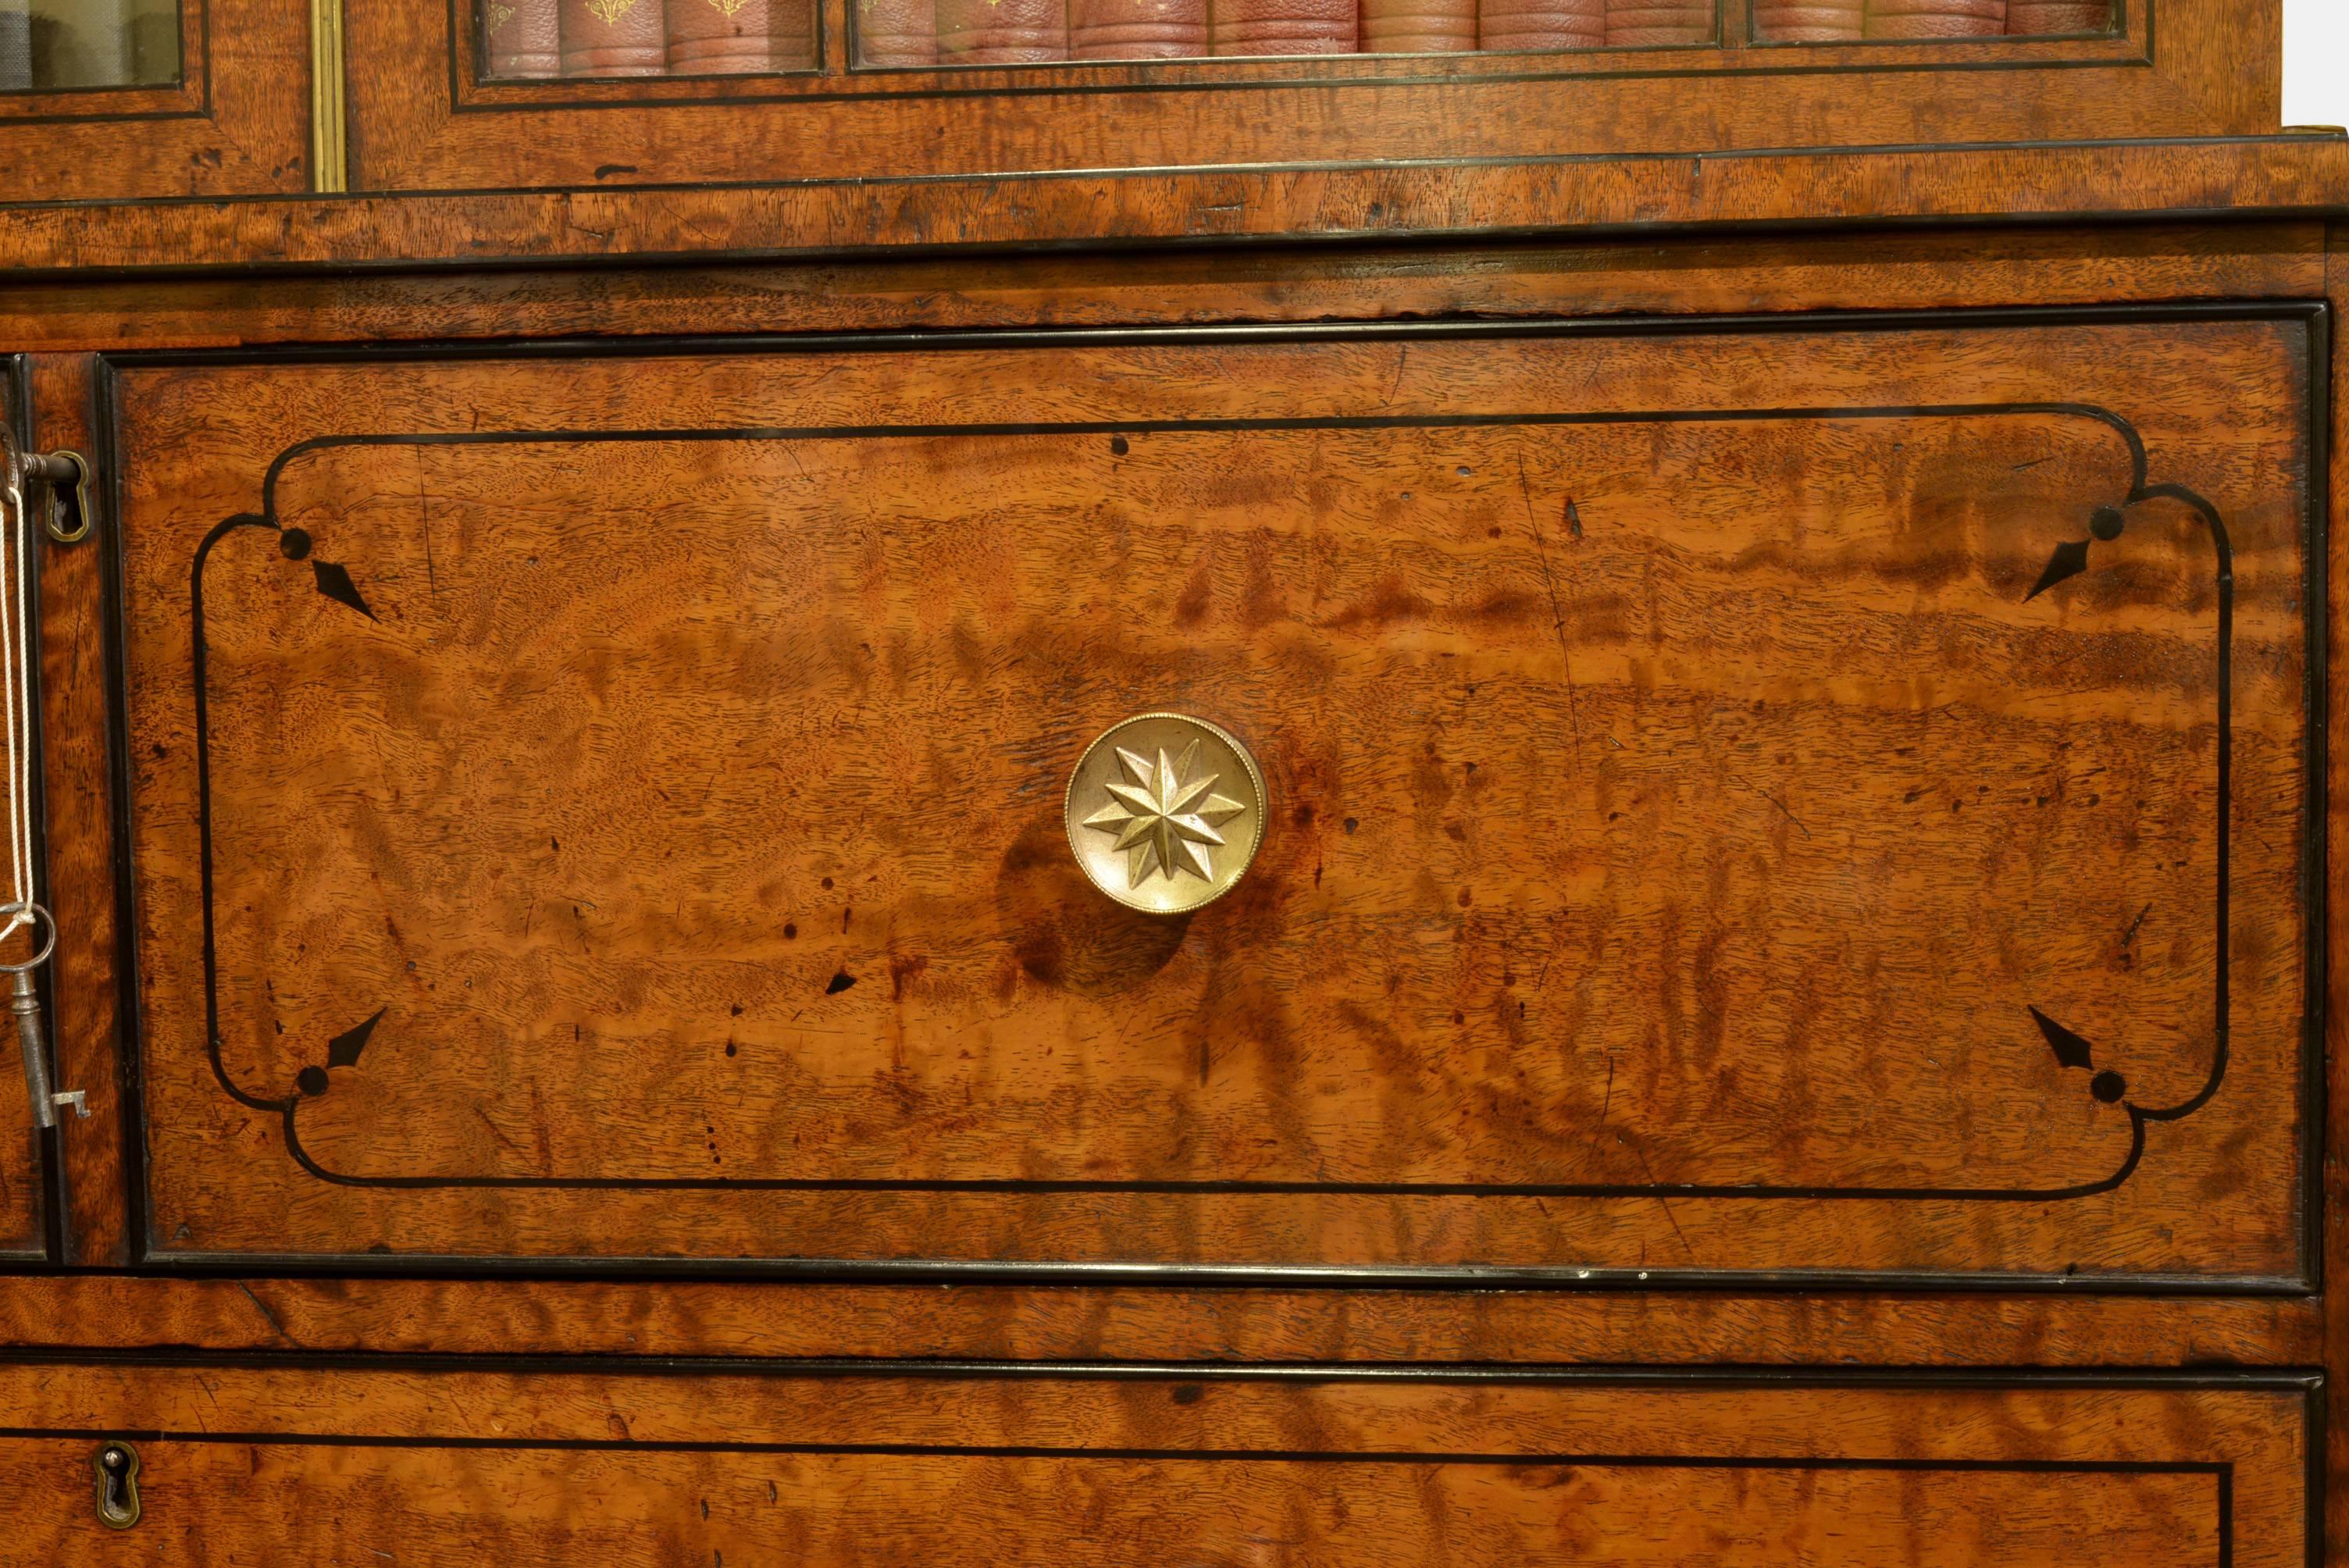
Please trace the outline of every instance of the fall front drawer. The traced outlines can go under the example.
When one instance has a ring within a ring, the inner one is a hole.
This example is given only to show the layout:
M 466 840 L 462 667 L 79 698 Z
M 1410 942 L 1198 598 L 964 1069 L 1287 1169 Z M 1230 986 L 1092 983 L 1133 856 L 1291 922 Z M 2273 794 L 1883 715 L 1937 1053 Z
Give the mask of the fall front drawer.
M 0 1436 L 0 1473 L 25 1560 L 233 1563 L 493 1561 L 502 1564 L 794 1563 L 1329 1564 L 1646 1563 L 2273 1565 L 2307 1562 L 2310 1379 L 2291 1377 L 1939 1377 L 1365 1370 L 674 1363 L 655 1370 L 280 1360 L 192 1365 L 154 1360 L 0 1367 L 10 1425 Z M 116 1531 L 100 1522 L 97 1461 L 110 1447 L 136 1459 L 137 1522 Z
M 104 385 L 120 478 L 119 607 L 150 1245 L 158 1263 L 277 1259 L 401 1267 L 1346 1269 L 1431 1278 L 1531 1271 L 1568 1281 L 2080 1276 L 2286 1289 L 2310 1273 L 2306 1224 L 2313 685 L 2311 371 L 2321 322 L 2286 308 L 117 358 Z M 1116 878 L 1156 889 L 1246 857 L 1174 864 L 1077 854 L 1142 808 L 1106 784 L 1216 799 L 1227 844 L 1261 843 L 1227 893 L 1186 915 L 1125 907 Z M 1178 741 L 1079 775 L 1087 747 L 1136 715 L 1189 715 L 1233 742 L 1185 760 Z

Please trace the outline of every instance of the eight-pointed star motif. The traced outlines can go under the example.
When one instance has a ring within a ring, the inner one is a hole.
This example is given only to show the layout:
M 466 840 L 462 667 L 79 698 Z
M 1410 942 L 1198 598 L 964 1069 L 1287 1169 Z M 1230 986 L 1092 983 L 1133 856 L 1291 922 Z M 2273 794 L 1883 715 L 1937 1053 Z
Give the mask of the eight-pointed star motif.
M 1210 854 L 1226 842 L 1216 829 L 1247 809 L 1242 803 L 1211 792 L 1220 775 L 1192 776 L 1198 768 L 1202 743 L 1195 738 L 1174 761 L 1160 748 L 1154 763 L 1122 747 L 1115 751 L 1131 782 L 1110 781 L 1106 786 L 1113 802 L 1086 820 L 1083 826 L 1116 835 L 1114 849 L 1128 852 L 1129 886 L 1139 888 L 1154 872 L 1162 870 L 1171 882 L 1182 872 L 1213 882 L 1215 872 Z

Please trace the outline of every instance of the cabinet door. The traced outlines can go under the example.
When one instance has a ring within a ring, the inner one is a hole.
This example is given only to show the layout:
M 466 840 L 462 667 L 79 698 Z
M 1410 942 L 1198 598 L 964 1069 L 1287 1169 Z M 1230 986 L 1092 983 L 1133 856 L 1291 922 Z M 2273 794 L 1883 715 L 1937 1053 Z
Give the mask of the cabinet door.
M 308 9 L 295 0 L 17 0 L 13 12 L 0 5 L 0 188 L 8 202 L 293 192 L 311 188 Z
M 2289 1377 L 1959 1379 L 1644 1377 L 1297 1370 L 669 1363 L 661 1371 L 383 1364 L 0 1367 L 11 1422 L 0 1438 L 0 1475 L 28 1562 L 494 1562 L 512 1564 L 958 1564 L 1302 1563 L 1342 1565 L 1787 1564 L 1951 1568 L 1992 1563 L 2280 1568 L 2309 1563 L 2309 1382 Z M 140 1518 L 119 1532 L 99 1522 L 92 1460 L 110 1444 L 136 1454 Z
M 1587 182 L 1616 178 L 1587 160 L 1612 156 L 2273 133 L 2281 109 L 2274 7 L 2217 0 L 2139 0 L 1985 7 L 1971 0 L 1912 0 L 1920 10 L 1970 8 L 1990 35 L 1952 37 L 1885 22 L 1867 38 L 1797 27 L 1792 7 L 1736 0 L 1429 0 L 1409 6 L 1432 30 L 1387 36 L 1378 19 L 1388 0 L 771 0 L 350 1 L 354 188 L 469 190 L 738 182 L 773 187 L 753 221 L 853 245 L 883 223 L 910 224 L 926 242 L 1078 232 L 1216 232 L 1213 210 L 1185 229 L 1142 195 L 1105 196 L 1102 176 L 1216 167 L 1397 163 L 1463 172 L 1512 159 L 1557 214 L 1574 212 Z M 1089 178 L 1023 182 L 1018 199 L 931 201 L 926 179 L 1080 172 Z M 1287 16 L 1299 27 L 1257 34 L 1242 22 Z M 1105 12 L 1164 20 L 1121 33 Z
M 2312 404 L 2319 317 L 2270 308 L 1557 327 L 990 338 L 123 360 L 112 369 L 150 1243 L 162 1263 L 285 1257 L 392 1268 L 439 1260 L 714 1270 L 1284 1271 L 1422 1279 L 2103 1280 L 2290 1290 L 2306 1276 L 2311 1084 Z M 1225 741 L 1139 740 L 1079 771 L 1096 736 L 1161 711 L 1206 719 Z

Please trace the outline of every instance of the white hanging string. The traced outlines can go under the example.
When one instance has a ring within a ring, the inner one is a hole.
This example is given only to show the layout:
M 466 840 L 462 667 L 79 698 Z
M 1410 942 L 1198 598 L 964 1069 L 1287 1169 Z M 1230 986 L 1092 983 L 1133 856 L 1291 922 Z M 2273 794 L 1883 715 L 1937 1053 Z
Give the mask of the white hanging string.
M 9 897 L 0 907 L 7 921 L 0 928 L 0 942 L 34 921 L 34 867 L 32 793 L 33 738 L 31 641 L 34 543 L 25 486 L 13 441 L 0 441 L 0 466 L 5 466 L 5 505 L 0 507 L 0 729 L 5 729 L 5 792 L 9 867 Z

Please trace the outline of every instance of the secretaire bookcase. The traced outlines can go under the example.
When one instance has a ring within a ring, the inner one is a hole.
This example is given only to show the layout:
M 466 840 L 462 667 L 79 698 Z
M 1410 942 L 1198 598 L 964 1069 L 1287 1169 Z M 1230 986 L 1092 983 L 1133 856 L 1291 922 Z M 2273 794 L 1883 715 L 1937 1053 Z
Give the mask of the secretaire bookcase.
M 2275 0 L 34 0 L 0 22 L 0 307 L 9 1033 L 27 1088 L 0 1095 L 0 1563 L 666 1564 L 2313 1564 L 2349 1546 L 2349 1420 L 2326 1416 L 2349 1362 L 2333 899 L 2344 583 L 2336 311 L 2349 295 L 2349 139 L 2280 122 Z

